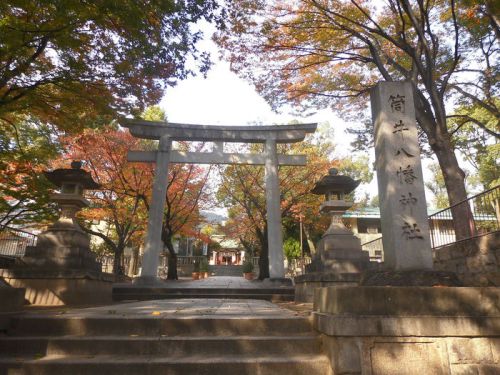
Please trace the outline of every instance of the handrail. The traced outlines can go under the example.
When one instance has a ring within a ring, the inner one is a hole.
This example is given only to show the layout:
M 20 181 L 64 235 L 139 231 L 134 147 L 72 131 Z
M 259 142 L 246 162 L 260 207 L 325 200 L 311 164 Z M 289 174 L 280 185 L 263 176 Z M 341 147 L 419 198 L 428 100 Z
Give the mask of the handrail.
M 0 256 L 13 257 L 20 257 L 24 256 L 25 252 L 27 246 L 35 246 L 37 241 L 37 235 L 20 229 L 4 226 L 0 231 Z
M 474 195 L 451 206 L 428 215 L 431 243 L 432 248 L 435 249 L 452 243 L 459 242 L 473 238 L 500 231 L 500 185 L 499 185 Z M 457 240 L 452 223 L 452 211 L 457 207 L 465 204 L 470 205 L 471 217 L 472 224 L 474 229 L 469 237 Z M 381 241 L 381 237 L 362 244 L 363 249 L 369 245 L 377 241 Z
M 472 200 L 480 196 L 485 195 L 490 192 L 497 189 L 500 189 L 500 185 L 498 185 L 494 187 L 479 193 L 473 196 L 467 198 L 441 210 L 433 213 L 429 216 L 429 218 L 440 213 L 453 208 L 464 203 Z

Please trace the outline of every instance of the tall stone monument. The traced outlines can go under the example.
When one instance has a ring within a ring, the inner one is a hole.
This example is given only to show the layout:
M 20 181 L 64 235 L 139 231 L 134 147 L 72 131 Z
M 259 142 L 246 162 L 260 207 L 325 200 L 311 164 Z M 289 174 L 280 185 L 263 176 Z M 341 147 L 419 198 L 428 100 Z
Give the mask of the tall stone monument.
M 377 173 L 385 265 L 390 269 L 398 271 L 409 270 L 432 270 L 433 263 L 429 233 L 428 219 L 418 139 L 413 93 L 413 85 L 409 82 L 380 82 L 373 90 L 371 94 L 372 114 L 375 132 L 375 147 L 376 161 L 375 166 Z

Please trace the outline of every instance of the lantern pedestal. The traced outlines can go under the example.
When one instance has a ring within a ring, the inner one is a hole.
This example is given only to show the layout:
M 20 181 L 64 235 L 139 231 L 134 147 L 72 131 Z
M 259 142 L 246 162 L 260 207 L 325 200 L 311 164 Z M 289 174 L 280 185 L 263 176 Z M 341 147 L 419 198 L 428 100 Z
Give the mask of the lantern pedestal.
M 322 237 L 317 246 L 317 252 L 313 257 L 311 264 L 306 266 L 306 273 L 317 272 L 335 272 L 340 274 L 349 273 L 359 273 L 364 271 L 367 267 L 369 263 L 369 253 L 361 250 L 361 246 L 360 239 L 355 236 L 344 224 L 342 220 L 342 215 L 346 210 L 352 206 L 352 202 L 342 200 L 325 201 L 320 207 L 320 213 L 323 214 L 331 215 L 332 219 L 329 227 Z
M 26 289 L 25 297 L 31 304 L 42 305 L 81 305 L 112 302 L 111 297 L 111 291 L 114 275 L 106 274 L 101 272 L 101 264 L 96 261 L 96 256 L 90 249 L 90 236 L 79 226 L 75 215 L 82 208 L 88 206 L 89 202 L 82 197 L 84 189 L 94 189 L 99 186 L 92 180 L 90 173 L 80 169 L 81 165 L 77 163 L 72 163 L 72 169 L 60 169 L 44 173 L 50 181 L 60 188 L 61 192 L 51 195 L 51 200 L 59 204 L 61 211 L 60 218 L 46 231 L 38 236 L 36 246 L 27 246 L 24 257 L 12 267 L 8 269 L 0 270 L 0 276 L 9 284 L 14 287 L 21 287 Z

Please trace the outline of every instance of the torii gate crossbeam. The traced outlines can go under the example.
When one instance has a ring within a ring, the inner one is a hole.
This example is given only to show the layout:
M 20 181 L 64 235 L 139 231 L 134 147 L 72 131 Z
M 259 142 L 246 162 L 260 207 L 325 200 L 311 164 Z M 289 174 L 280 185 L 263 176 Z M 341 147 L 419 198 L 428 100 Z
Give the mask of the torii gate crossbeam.
M 157 279 L 157 271 L 160 253 L 162 249 L 161 232 L 167 188 L 169 163 L 227 164 L 265 165 L 265 178 L 270 276 L 270 279 L 280 279 L 285 277 L 280 204 L 280 194 L 278 172 L 278 165 L 291 165 L 298 166 L 307 164 L 305 155 L 277 155 L 277 143 L 291 143 L 303 141 L 307 133 L 314 133 L 318 124 L 306 124 L 274 126 L 220 126 L 181 124 L 138 120 L 121 120 L 120 125 L 127 127 L 134 137 L 159 140 L 158 151 L 129 151 L 128 161 L 139 162 L 155 162 L 156 166 L 152 198 L 149 214 L 148 227 L 141 273 L 139 280 L 144 283 L 154 283 Z M 223 142 L 264 143 L 264 154 L 223 153 Z M 172 141 L 192 141 L 215 142 L 214 150 L 208 153 L 196 152 L 183 152 L 171 149 Z

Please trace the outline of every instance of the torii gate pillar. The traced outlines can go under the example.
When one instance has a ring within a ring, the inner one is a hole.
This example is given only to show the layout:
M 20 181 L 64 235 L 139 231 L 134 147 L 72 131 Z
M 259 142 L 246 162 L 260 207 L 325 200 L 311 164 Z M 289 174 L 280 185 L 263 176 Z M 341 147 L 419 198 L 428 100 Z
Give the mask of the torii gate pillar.
M 168 184 L 168 166 L 170 161 L 171 141 L 167 134 L 160 138 L 158 150 L 156 154 L 156 160 L 155 175 L 153 183 L 152 200 L 149 210 L 147 233 L 144 250 L 141 273 L 141 281 L 148 283 L 153 282 L 157 280 L 157 274 L 160 251 L 163 249 L 163 243 L 161 238 L 164 209 L 166 201 L 166 197 Z
M 285 277 L 284 263 L 283 242 L 281 223 L 280 193 L 278 171 L 278 163 L 276 143 L 274 140 L 267 140 L 265 144 L 265 153 L 266 155 L 265 170 L 266 203 L 267 213 L 268 244 L 269 258 L 269 271 L 271 279 L 279 279 Z

